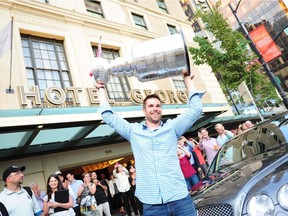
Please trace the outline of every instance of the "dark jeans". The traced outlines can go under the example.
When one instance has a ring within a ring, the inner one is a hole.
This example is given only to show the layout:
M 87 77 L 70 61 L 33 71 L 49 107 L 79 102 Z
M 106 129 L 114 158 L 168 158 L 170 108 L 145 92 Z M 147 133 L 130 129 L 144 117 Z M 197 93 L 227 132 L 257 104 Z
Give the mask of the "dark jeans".
M 73 208 L 74 212 L 75 212 L 75 216 L 81 216 L 80 211 L 80 206 L 77 206 Z
M 114 210 L 119 208 L 122 207 L 123 207 L 123 205 L 122 198 L 120 193 L 117 193 L 117 195 L 116 193 L 112 199 L 113 201 L 113 206 Z
M 156 215 L 163 216 L 196 216 L 196 210 L 191 197 L 192 196 L 188 195 L 185 198 L 167 203 L 165 204 L 143 204 L 144 216 L 158 216 Z
M 124 202 L 125 208 L 127 212 L 128 216 L 131 216 L 131 212 L 130 205 L 131 204 L 132 207 L 135 214 L 136 215 L 138 215 L 138 211 L 136 206 L 134 194 L 133 190 L 130 187 L 130 190 L 125 192 L 120 192 L 121 195 Z M 130 201 L 130 204 L 129 203 Z
M 139 211 L 140 215 L 143 215 L 143 203 L 136 197 L 135 196 L 136 205 Z

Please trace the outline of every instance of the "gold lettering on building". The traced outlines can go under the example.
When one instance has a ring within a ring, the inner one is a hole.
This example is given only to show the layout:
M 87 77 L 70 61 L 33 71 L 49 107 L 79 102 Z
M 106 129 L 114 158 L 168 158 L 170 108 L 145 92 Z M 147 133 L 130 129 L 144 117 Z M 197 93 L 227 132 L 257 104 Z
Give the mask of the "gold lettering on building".
M 58 107 L 65 104 L 67 101 L 68 96 L 70 102 L 77 106 L 81 106 L 80 97 L 83 90 L 79 87 L 66 87 L 65 90 L 59 87 L 54 86 L 47 88 L 44 92 L 44 98 L 41 100 L 40 92 L 38 86 L 33 86 L 30 91 L 25 91 L 24 86 L 19 86 L 18 89 L 20 100 L 22 106 L 27 106 L 30 100 L 35 106 L 40 106 L 45 102 L 53 106 Z M 174 92 L 170 90 L 157 90 L 153 91 L 149 89 L 145 89 L 141 91 L 140 89 L 132 89 L 130 92 L 130 97 L 132 102 L 138 104 L 142 104 L 144 99 L 146 96 L 154 93 L 158 95 L 160 99 L 163 104 L 176 104 L 180 102 L 183 103 L 187 102 L 188 96 L 186 91 L 180 91 Z M 94 88 L 86 88 L 86 96 L 88 96 L 89 101 L 90 105 L 99 105 L 100 101 L 99 102 L 99 97 L 98 90 Z M 112 104 L 118 105 L 114 99 L 109 99 L 109 103 Z
M 64 103 L 66 99 L 66 94 L 64 90 L 58 87 L 50 87 L 46 89 L 45 94 L 45 98 L 47 101 L 49 103 L 53 105 L 60 105 Z
M 143 96 L 141 95 L 141 91 L 138 89 L 132 89 L 130 92 L 130 96 L 131 100 L 135 102 L 135 103 L 142 104 L 143 102 Z
M 188 96 L 186 91 L 177 91 L 177 97 L 182 103 L 186 103 L 188 99 Z
M 28 99 L 33 101 L 36 106 L 41 105 L 41 100 L 38 86 L 34 86 L 32 87 L 32 91 L 28 92 L 25 91 L 24 86 L 19 86 L 18 89 L 20 97 L 20 101 L 22 106 L 26 106 L 28 105 L 27 101 Z
M 166 90 L 169 100 L 170 98 L 170 103 L 173 104 L 177 104 L 178 102 L 173 91 L 169 90 Z
M 147 89 L 142 90 L 144 91 L 145 95 L 145 97 L 151 94 L 153 94 L 152 91 L 153 90 Z
M 98 90 L 95 88 L 87 88 L 87 91 L 90 103 L 91 103 L 91 105 L 95 104 L 99 104 L 100 103 L 99 99 Z
M 161 102 L 163 103 L 167 103 L 167 97 L 166 93 L 162 90 L 157 90 L 156 89 L 155 94 L 157 94 L 160 99 Z
M 73 100 L 75 105 L 79 105 L 80 104 L 79 93 L 82 92 L 82 89 L 78 87 L 66 87 L 66 91 L 67 93 L 71 93 Z
M 95 88 L 87 88 L 87 91 L 89 99 L 91 105 L 99 104 L 100 103 L 99 98 L 98 90 Z M 114 99 L 109 99 L 108 102 L 112 104 L 116 102 L 115 101 Z
M 158 95 L 162 103 L 167 104 L 176 104 L 180 102 L 185 103 L 186 103 L 188 98 L 187 93 L 186 91 L 177 91 L 176 93 L 170 90 L 165 90 L 167 91 L 161 90 L 156 90 L 154 93 Z M 130 91 L 130 96 L 132 101 L 138 104 L 142 104 L 145 97 L 150 94 L 153 94 L 152 90 L 143 90 L 144 94 L 142 95 L 140 90 L 138 89 L 134 89 Z

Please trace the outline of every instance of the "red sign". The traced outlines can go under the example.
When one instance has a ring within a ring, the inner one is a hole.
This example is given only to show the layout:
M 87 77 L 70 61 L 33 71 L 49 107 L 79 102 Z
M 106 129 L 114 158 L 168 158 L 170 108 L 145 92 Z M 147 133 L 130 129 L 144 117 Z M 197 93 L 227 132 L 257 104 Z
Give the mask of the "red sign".
M 256 46 L 256 47 L 260 53 L 263 57 L 266 62 L 268 62 L 281 55 L 281 51 L 280 50 L 271 37 L 264 25 L 261 25 L 249 33 L 252 40 Z

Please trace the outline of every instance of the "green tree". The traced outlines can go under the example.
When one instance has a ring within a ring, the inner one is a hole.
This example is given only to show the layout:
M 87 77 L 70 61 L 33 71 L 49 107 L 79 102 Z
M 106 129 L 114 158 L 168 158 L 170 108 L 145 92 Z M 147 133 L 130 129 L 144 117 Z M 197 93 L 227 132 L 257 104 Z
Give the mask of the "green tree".
M 277 94 L 275 89 L 266 75 L 262 70 L 260 65 L 257 60 L 257 56 L 248 50 L 249 42 L 239 31 L 234 31 L 229 25 L 227 19 L 215 8 L 209 11 L 198 10 L 194 18 L 200 18 L 203 22 L 207 31 L 212 33 L 215 37 L 211 44 L 206 38 L 196 36 L 194 40 L 200 46 L 189 48 L 193 60 L 195 65 L 208 64 L 217 77 L 222 76 L 220 83 L 222 90 L 227 94 L 225 87 L 225 85 L 232 91 L 237 91 L 237 87 L 242 81 L 246 81 L 248 87 L 253 95 L 254 99 L 258 105 L 262 104 L 264 100 L 273 99 L 278 99 Z M 220 49 L 216 48 L 218 43 L 220 45 Z

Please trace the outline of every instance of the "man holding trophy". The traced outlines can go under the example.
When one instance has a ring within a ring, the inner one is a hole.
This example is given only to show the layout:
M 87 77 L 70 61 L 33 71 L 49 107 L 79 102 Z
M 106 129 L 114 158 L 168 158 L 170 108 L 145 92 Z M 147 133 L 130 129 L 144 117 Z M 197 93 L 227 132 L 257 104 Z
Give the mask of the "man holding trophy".
M 136 176 L 137 186 L 135 195 L 143 204 L 144 216 L 154 216 L 158 215 L 167 216 L 193 216 L 197 214 L 191 197 L 188 193 L 186 184 L 182 173 L 177 155 L 177 142 L 179 137 L 189 129 L 202 113 L 202 106 L 201 99 L 203 92 L 193 90 L 193 80 L 194 75 L 190 75 L 189 66 L 187 65 L 181 71 L 189 96 L 187 104 L 190 107 L 176 118 L 167 120 L 165 123 L 161 121 L 162 115 L 162 105 L 160 99 L 156 94 L 148 95 L 143 102 L 143 112 L 145 116 L 145 120 L 140 123 L 130 123 L 113 112 L 108 102 L 108 97 L 105 88 L 105 82 L 94 75 L 96 81 L 95 85 L 99 92 L 100 107 L 97 112 L 102 114 L 103 121 L 112 127 L 118 133 L 130 142 L 135 160 Z

